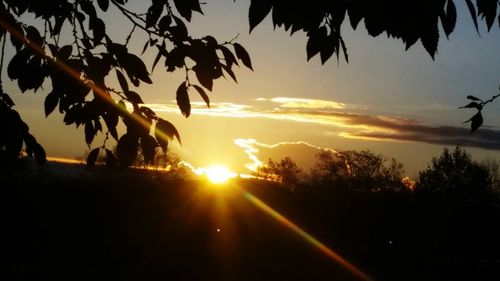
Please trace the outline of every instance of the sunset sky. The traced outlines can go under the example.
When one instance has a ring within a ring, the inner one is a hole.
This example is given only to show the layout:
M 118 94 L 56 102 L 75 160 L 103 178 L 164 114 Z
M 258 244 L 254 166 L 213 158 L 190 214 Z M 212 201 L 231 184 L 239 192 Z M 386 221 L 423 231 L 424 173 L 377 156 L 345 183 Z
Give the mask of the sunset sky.
M 144 101 L 162 117 L 173 122 L 180 132 L 184 146 L 173 145 L 181 157 L 198 168 L 216 163 L 227 165 L 236 172 L 248 173 L 248 164 L 253 164 L 257 158 L 265 162 L 270 157 L 277 159 L 290 156 L 306 169 L 313 163 L 315 154 L 322 148 L 369 150 L 396 158 L 404 164 L 408 175 L 412 177 L 446 146 L 461 144 L 478 160 L 489 158 L 500 159 L 500 101 L 488 105 L 484 112 L 485 124 L 476 134 L 470 135 L 468 124 L 461 123 L 473 115 L 475 111 L 457 108 L 467 103 L 466 96 L 471 95 L 486 98 L 498 93 L 500 81 L 500 33 L 497 21 L 489 34 L 484 23 L 480 23 L 480 36 L 476 32 L 463 2 L 457 1 L 459 19 L 455 31 L 448 40 L 442 34 L 435 62 L 425 51 L 419 42 L 406 52 L 403 43 L 383 35 L 376 38 L 369 37 L 362 23 L 355 32 L 345 22 L 343 32 L 350 59 L 348 64 L 341 58 L 338 64 L 334 57 L 322 66 L 318 56 L 306 63 L 306 36 L 299 32 L 291 37 L 282 29 L 274 30 L 269 16 L 250 35 L 247 17 L 249 1 L 216 0 L 208 2 L 202 8 L 205 15 L 195 14 L 188 27 L 193 38 L 211 34 L 221 42 L 228 41 L 238 35 L 237 41 L 249 51 L 254 68 L 253 72 L 245 68 L 236 69 L 237 83 L 222 79 L 216 80 L 211 96 L 212 106 L 209 110 L 195 93 L 190 94 L 195 108 L 189 118 L 183 118 L 175 102 L 175 90 L 183 79 L 184 72 L 171 74 L 158 66 L 152 76 L 154 84 L 141 86 L 137 91 L 143 96 Z M 73 158 L 87 151 L 82 129 L 62 125 L 62 115 L 54 113 L 46 119 L 43 110 L 43 99 L 50 89 L 50 83 L 41 92 L 21 94 L 14 83 L 3 85 L 14 100 L 19 111 L 50 156 Z M 107 17 L 108 31 L 116 41 L 123 40 L 131 29 L 123 25 L 124 18 L 117 14 Z M 137 38 L 129 48 L 139 53 L 145 41 L 138 31 Z M 150 67 L 156 52 L 152 49 L 142 57 Z M 138 11 L 144 11 L 146 7 L 137 6 Z M 100 139 L 92 145 L 100 146 Z

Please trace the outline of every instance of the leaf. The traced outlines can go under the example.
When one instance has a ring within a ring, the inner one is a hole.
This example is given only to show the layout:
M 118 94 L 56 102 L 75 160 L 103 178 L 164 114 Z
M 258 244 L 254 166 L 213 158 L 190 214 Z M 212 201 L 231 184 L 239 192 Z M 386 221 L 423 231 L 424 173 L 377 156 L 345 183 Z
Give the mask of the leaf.
M 177 104 L 182 113 L 186 118 L 190 116 L 191 111 L 191 107 L 186 85 L 184 81 L 183 83 L 181 83 L 177 90 L 176 94 L 176 98 Z
M 327 41 L 327 27 L 323 26 L 319 28 L 319 29 L 311 31 L 307 34 L 309 38 L 306 46 L 307 60 L 308 61 L 318 53 L 320 52 L 325 41 Z
M 85 139 L 88 146 L 91 144 L 95 135 L 95 132 L 93 124 L 89 119 L 86 123 L 85 121 Z
M 452 0 L 448 0 L 447 3 L 446 12 L 446 16 L 441 18 L 442 25 L 444 30 L 447 37 L 452 33 L 456 24 L 457 14 L 455 5 L 453 1 Z
M 104 37 L 105 33 L 105 25 L 103 21 L 99 18 L 93 18 L 93 20 L 89 21 L 92 23 L 90 29 L 94 30 L 93 31 L 93 39 L 95 44 L 99 44 Z
M 121 87 L 123 91 L 124 92 L 130 91 L 129 90 L 129 88 L 128 83 L 126 79 L 122 73 L 117 69 L 116 68 L 116 72 L 117 78 Z
M 235 75 L 231 68 L 227 66 L 222 64 L 222 68 L 227 72 L 236 83 L 238 83 Z
M 103 116 L 103 118 L 105 122 L 109 132 L 114 139 L 117 140 L 118 140 L 118 136 L 117 134 L 116 127 L 118 123 L 119 119 L 117 112 L 114 109 L 107 112 Z
M 102 10 L 105 12 L 106 12 L 109 6 L 109 0 L 97 0 L 98 4 L 98 5 L 101 9 Z
M 249 12 L 249 19 L 250 29 L 249 33 L 251 33 L 254 28 L 268 15 L 272 8 L 272 1 L 266 0 L 252 0 L 250 5 Z
M 146 16 L 146 28 L 149 28 L 154 26 L 158 20 L 162 13 L 164 8 L 164 3 L 163 3 L 159 1 L 153 1 L 153 3 L 148 9 Z
M 70 45 L 66 45 L 62 47 L 61 47 L 58 52 L 58 58 L 64 59 L 68 59 L 70 56 L 73 50 L 73 47 Z
M 117 149 L 117 155 L 119 160 L 122 167 L 127 167 L 131 165 L 135 160 L 137 156 L 138 150 L 138 137 L 130 135 L 131 134 L 124 134 L 120 139 L 118 142 Z
M 29 133 L 25 133 L 24 137 L 24 141 L 26 145 L 26 152 L 31 158 L 33 155 L 33 154 L 37 141 L 34 136 Z
M 43 44 L 43 38 L 40 34 L 37 28 L 36 28 L 32 26 L 28 26 L 26 29 L 26 39 L 31 43 L 39 47 L 41 47 Z
M 482 101 L 482 100 L 474 96 L 470 95 L 469 94 L 466 98 L 470 100 L 479 101 L 483 102 Z
M 40 165 L 44 165 L 46 162 L 46 155 L 45 151 L 42 146 L 38 143 L 36 143 L 33 147 L 33 152 L 36 162 Z
M 160 33 L 163 33 L 167 31 L 172 23 L 172 18 L 168 15 L 164 15 L 160 20 L 158 24 L 158 26 Z
M 28 62 L 30 55 L 28 51 L 28 49 L 21 49 L 23 50 L 17 52 L 12 58 L 9 63 L 7 70 L 9 78 L 14 80 L 19 78 L 23 73 L 23 71 Z
M 145 163 L 148 165 L 153 163 L 156 149 L 157 146 L 158 148 L 158 142 L 152 136 L 148 135 L 144 136 L 142 136 L 140 140 L 141 149 L 144 157 Z
M 144 103 L 142 99 L 139 94 L 133 91 L 128 91 L 124 93 L 127 98 L 127 100 L 133 104 L 142 104 Z
M 123 65 L 123 66 L 131 79 L 133 81 L 135 77 L 141 80 L 146 83 L 151 84 L 152 82 L 149 76 L 146 66 L 142 60 L 138 57 L 135 55 L 128 53 L 122 57 L 122 61 L 119 62 Z
M 470 103 L 464 106 L 458 108 L 475 108 L 479 110 L 480 110 L 482 109 L 482 105 L 478 104 L 480 103 L 474 102 L 470 102 Z
M 475 8 L 471 0 L 465 0 L 466 3 L 468 7 L 469 12 L 473 21 L 476 30 L 478 34 L 479 32 L 478 27 L 477 16 Z
M 160 117 L 156 123 L 155 130 L 155 137 L 163 150 L 166 154 L 167 150 L 168 142 L 172 140 L 175 137 L 178 141 L 180 145 L 182 145 L 179 133 L 173 124 L 161 118 Z
M 466 123 L 471 122 L 471 133 L 472 133 L 478 129 L 483 123 L 483 119 L 480 109 L 477 113 L 468 120 L 463 123 Z
M 59 101 L 59 93 L 55 92 L 55 90 L 54 90 L 48 94 L 45 99 L 44 105 L 45 109 L 45 114 L 47 118 L 52 112 L 53 112 L 57 105 Z
M 233 63 L 237 65 L 238 65 L 238 63 L 232 52 L 226 47 L 222 45 L 218 46 L 218 48 L 222 51 L 226 65 L 231 68 Z
M 208 96 L 203 89 L 203 88 L 197 85 L 192 85 L 198 92 L 205 102 L 207 105 L 209 109 L 210 107 L 210 101 Z
M 168 54 L 165 47 L 165 42 L 164 40 L 161 46 L 157 45 L 158 51 L 158 53 L 154 60 L 152 68 L 152 73 L 154 70 L 154 69 L 162 56 L 162 55 L 167 56 Z
M 117 160 L 114 155 L 112 151 L 108 149 L 105 149 L 106 157 L 106 165 L 110 168 L 112 168 L 116 166 Z
M 94 167 L 98 157 L 100 150 L 100 148 L 95 148 L 88 154 L 86 166 L 89 169 L 93 167 Z
M 241 45 L 237 43 L 233 43 L 233 44 L 235 51 L 237 57 L 242 61 L 245 66 L 252 70 L 253 70 L 250 57 L 247 51 Z
M 200 64 L 197 64 L 192 68 L 195 72 L 198 80 L 201 84 L 202 85 L 210 91 L 212 91 L 213 85 L 212 71 L 213 71 L 209 66 Z
M 140 113 L 141 111 L 147 118 L 151 120 L 156 119 L 157 119 L 157 115 L 156 114 L 153 110 L 148 107 L 144 106 L 143 105 L 140 109 Z

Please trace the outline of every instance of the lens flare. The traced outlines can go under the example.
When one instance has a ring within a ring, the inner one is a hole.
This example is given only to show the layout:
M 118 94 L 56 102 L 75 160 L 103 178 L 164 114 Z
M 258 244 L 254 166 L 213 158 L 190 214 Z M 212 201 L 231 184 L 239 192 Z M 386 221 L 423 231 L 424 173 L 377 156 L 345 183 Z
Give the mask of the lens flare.
M 253 195 L 246 191 L 243 191 L 244 197 L 265 213 L 278 221 L 290 230 L 294 232 L 331 259 L 349 271 L 360 280 L 367 281 L 374 281 L 369 276 L 360 270 L 344 258 L 338 254 L 311 235 L 305 231 L 288 219 L 279 213 L 259 199 Z

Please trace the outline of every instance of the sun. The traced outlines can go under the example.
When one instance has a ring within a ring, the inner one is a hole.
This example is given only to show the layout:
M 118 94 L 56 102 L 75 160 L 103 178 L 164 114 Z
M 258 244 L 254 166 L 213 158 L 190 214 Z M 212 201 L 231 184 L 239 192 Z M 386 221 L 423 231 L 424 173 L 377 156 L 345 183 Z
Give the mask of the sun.
M 229 170 L 226 166 L 220 165 L 213 165 L 205 169 L 205 175 L 207 176 L 208 180 L 212 182 L 213 183 L 218 183 L 216 184 L 224 183 L 234 176 L 234 173 L 230 171 Z

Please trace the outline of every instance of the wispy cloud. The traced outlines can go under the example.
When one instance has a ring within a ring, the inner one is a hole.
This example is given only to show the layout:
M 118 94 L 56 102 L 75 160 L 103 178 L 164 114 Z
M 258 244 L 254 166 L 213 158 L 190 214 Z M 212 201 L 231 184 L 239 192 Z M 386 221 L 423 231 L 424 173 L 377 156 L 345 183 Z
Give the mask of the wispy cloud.
M 258 167 L 264 165 L 263 161 L 259 159 L 258 155 L 263 149 L 270 150 L 276 150 L 282 147 L 286 147 L 286 151 L 292 151 L 291 146 L 300 147 L 301 154 L 314 155 L 320 151 L 330 151 L 337 154 L 338 152 L 330 148 L 326 148 L 313 145 L 304 141 L 288 142 L 281 142 L 273 144 L 266 144 L 250 138 L 248 139 L 239 138 L 234 140 L 235 144 L 243 149 L 246 154 L 251 162 L 245 164 L 245 167 L 251 171 L 256 171 Z M 309 152 L 304 153 L 305 149 Z
M 192 102 L 192 114 L 225 117 L 252 118 L 262 118 L 315 124 L 335 128 L 339 132 L 337 136 L 349 138 L 360 138 L 375 141 L 412 141 L 443 145 L 458 145 L 476 147 L 485 149 L 500 150 L 500 131 L 484 127 L 472 134 L 467 127 L 447 126 L 434 126 L 423 124 L 416 120 L 398 116 L 374 115 L 346 112 L 346 105 L 332 101 L 301 99 L 280 97 L 265 100 L 261 99 L 255 106 L 233 103 L 214 103 L 209 110 L 203 102 Z M 152 104 L 148 105 L 157 112 L 164 112 L 179 113 L 177 105 L 173 102 L 166 104 Z M 279 101 L 280 107 L 272 106 Z
M 345 104 L 333 101 L 324 100 L 316 99 L 294 98 L 286 97 L 277 97 L 270 100 L 275 103 L 280 103 L 279 107 L 286 108 L 293 108 L 316 109 L 341 109 L 345 108 Z

